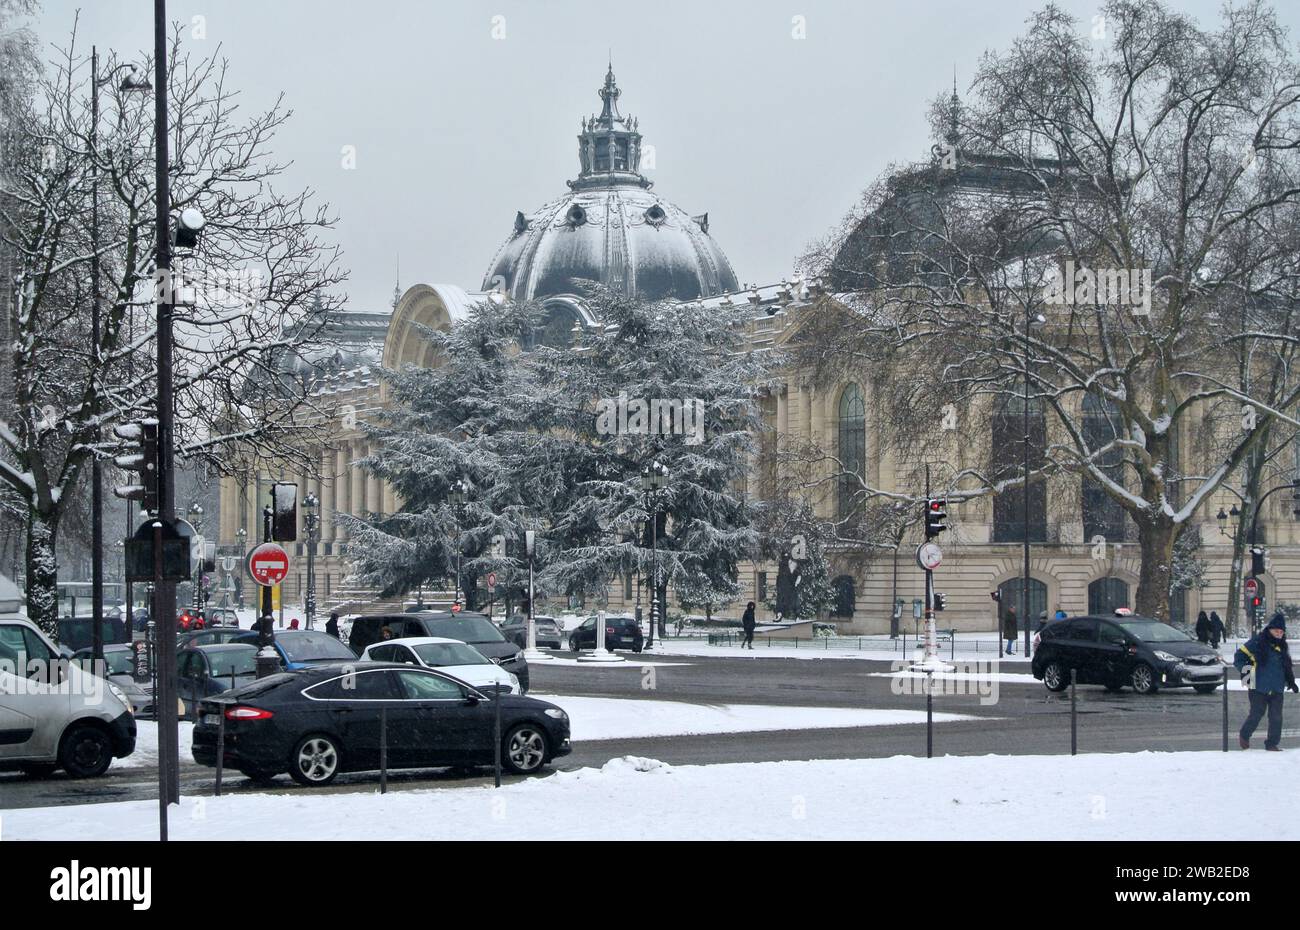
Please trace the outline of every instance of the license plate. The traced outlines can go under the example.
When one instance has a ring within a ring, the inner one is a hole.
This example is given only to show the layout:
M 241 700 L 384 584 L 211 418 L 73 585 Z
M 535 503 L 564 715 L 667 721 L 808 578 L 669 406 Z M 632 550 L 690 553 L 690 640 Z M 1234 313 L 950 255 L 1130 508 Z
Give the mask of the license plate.
M 205 725 L 214 726 L 219 726 L 221 718 L 219 714 L 206 713 L 202 715 L 201 723 Z

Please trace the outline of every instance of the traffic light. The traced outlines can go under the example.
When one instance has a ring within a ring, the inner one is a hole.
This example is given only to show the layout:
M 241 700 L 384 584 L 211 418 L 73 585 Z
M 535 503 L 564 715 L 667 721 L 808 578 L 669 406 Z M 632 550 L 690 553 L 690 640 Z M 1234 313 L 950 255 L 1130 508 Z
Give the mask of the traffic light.
M 946 595 L 942 593 L 936 592 L 933 595 L 933 608 L 936 612 L 944 610 L 946 605 Z
M 946 530 L 947 508 L 947 503 L 945 499 L 926 499 L 926 527 L 925 534 L 927 540 L 935 537 Z
M 120 469 L 139 472 L 139 484 L 119 485 L 113 489 L 114 495 L 122 499 L 139 500 L 144 511 L 157 512 L 159 508 L 158 491 L 158 426 L 156 421 L 150 420 L 119 425 L 113 428 L 114 435 L 127 442 L 127 454 L 114 457 L 114 462 Z
M 278 482 L 272 486 L 273 515 L 272 522 L 272 540 L 278 542 L 295 541 L 297 530 L 297 484 Z
M 1265 550 L 1261 547 L 1251 547 L 1251 568 L 1250 577 L 1256 577 L 1264 574 L 1266 570 L 1265 563 Z

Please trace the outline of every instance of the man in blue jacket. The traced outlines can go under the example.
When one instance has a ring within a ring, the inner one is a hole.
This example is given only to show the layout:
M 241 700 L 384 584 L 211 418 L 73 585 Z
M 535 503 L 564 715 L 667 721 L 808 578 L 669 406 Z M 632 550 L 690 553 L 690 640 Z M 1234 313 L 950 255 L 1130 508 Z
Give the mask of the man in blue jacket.
M 1285 616 L 1279 611 L 1263 630 L 1252 637 L 1235 652 L 1234 663 L 1249 690 L 1250 710 L 1239 734 L 1239 746 L 1248 750 L 1251 736 L 1266 712 L 1268 716 L 1268 732 L 1265 742 L 1265 750 L 1280 751 L 1284 690 L 1289 687 L 1293 692 L 1300 692 L 1297 686 L 1285 633 Z

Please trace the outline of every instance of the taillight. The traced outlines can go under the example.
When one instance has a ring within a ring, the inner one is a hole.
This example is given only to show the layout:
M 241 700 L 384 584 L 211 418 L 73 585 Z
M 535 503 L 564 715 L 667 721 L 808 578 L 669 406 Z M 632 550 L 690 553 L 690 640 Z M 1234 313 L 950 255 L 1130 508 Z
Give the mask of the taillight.
M 607 627 L 606 630 L 607 634 L 613 634 L 616 632 L 615 628 L 611 626 L 612 627 Z
M 237 706 L 226 710 L 225 714 L 226 720 L 263 720 L 272 718 L 272 712 L 262 709 L 244 706 Z

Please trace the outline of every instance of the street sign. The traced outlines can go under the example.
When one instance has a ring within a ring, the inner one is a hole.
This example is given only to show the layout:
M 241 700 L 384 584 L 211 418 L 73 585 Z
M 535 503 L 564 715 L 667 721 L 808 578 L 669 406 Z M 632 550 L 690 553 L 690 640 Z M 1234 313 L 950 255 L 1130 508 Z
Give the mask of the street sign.
M 287 552 L 281 547 L 273 543 L 263 543 L 252 551 L 248 560 L 248 569 L 251 576 L 256 583 L 264 587 L 275 587 L 286 577 L 289 566 L 289 558 Z
M 1258 592 L 1258 582 L 1253 578 L 1248 578 L 1244 584 L 1244 589 L 1245 597 L 1249 599 L 1255 597 Z
M 490 593 L 494 592 L 495 586 L 496 588 L 497 577 L 495 572 L 490 572 L 487 577 L 487 585 Z
M 931 571 L 935 569 L 941 564 L 943 556 L 941 548 L 933 542 L 927 542 L 918 546 L 916 557 L 918 565 L 925 570 Z
M 193 528 L 187 521 L 179 520 L 172 522 L 151 519 L 142 522 L 132 537 L 124 541 L 127 580 L 133 582 L 150 582 L 154 580 L 154 545 L 155 523 L 161 523 L 160 532 L 162 540 L 162 581 L 183 581 L 191 579 L 191 541 L 194 534 Z

